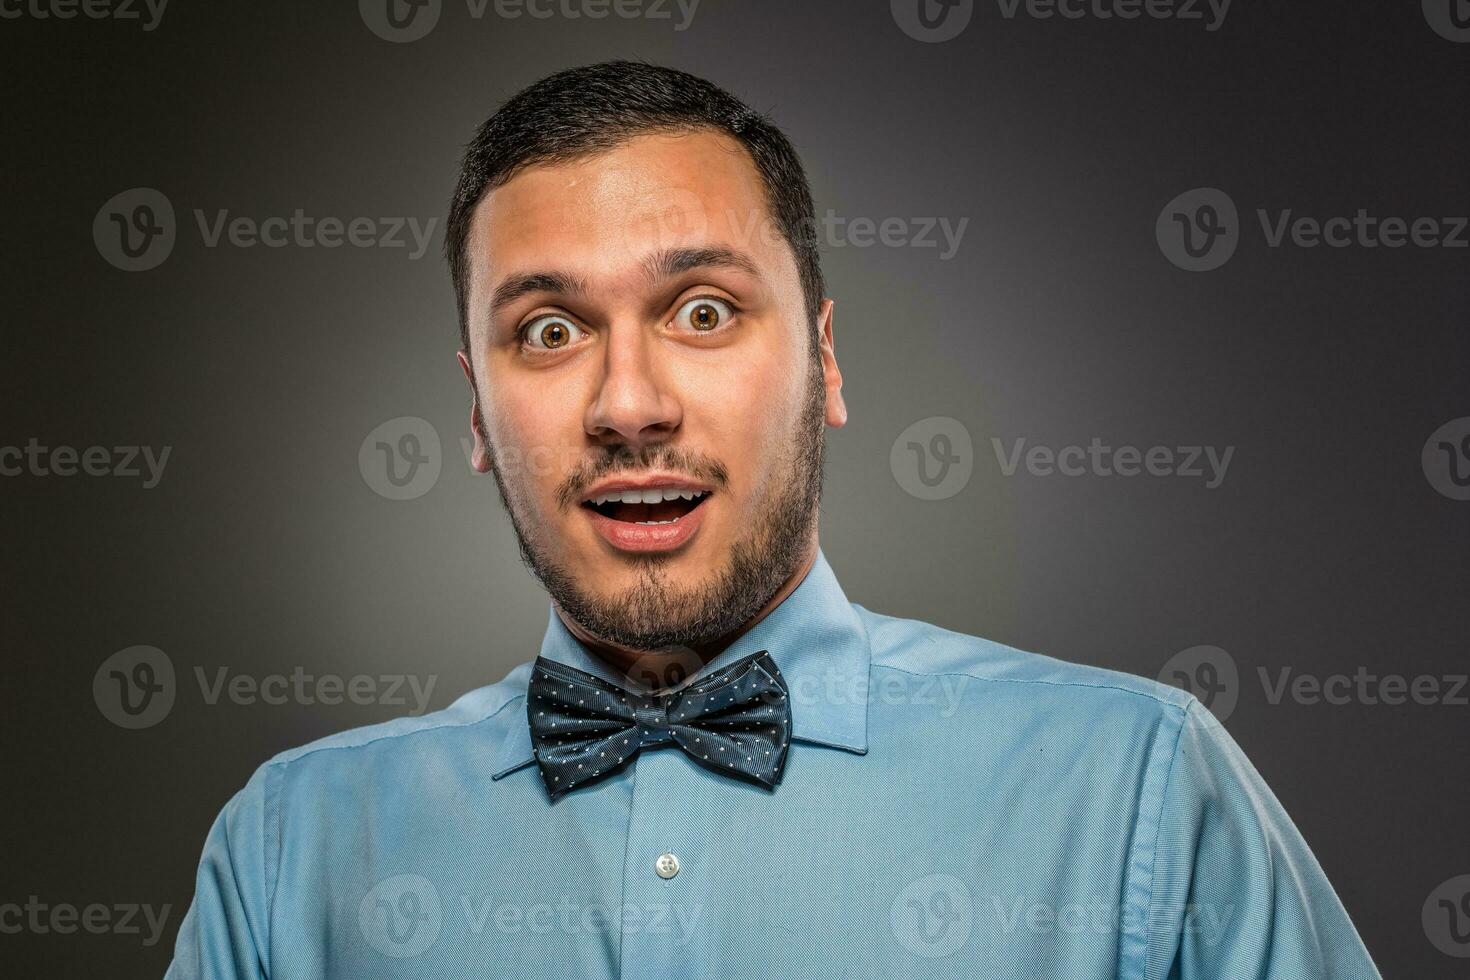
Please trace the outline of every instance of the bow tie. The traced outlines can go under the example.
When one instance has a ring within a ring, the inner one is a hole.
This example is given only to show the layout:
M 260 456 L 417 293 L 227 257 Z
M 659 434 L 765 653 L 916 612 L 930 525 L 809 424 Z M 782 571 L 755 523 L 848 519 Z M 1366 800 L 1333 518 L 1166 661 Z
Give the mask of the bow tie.
M 606 775 L 637 754 L 642 746 L 671 741 L 704 766 L 772 788 L 780 782 L 791 733 L 791 715 L 785 680 L 767 651 L 756 652 L 679 690 L 657 694 L 640 693 L 617 686 L 591 674 L 539 656 L 535 661 L 528 692 L 527 709 L 534 754 L 552 799 Z

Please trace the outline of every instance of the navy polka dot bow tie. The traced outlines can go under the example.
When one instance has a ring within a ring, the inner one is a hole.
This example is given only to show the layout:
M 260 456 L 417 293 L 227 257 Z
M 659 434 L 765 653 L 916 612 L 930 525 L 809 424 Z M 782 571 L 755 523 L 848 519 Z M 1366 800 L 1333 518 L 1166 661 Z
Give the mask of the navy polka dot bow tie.
M 618 768 L 646 746 L 672 741 L 703 766 L 770 787 L 779 784 L 790 739 L 791 717 L 786 682 L 767 651 L 760 651 L 675 691 L 649 695 L 625 689 L 585 672 L 540 656 L 534 662 L 527 709 L 535 758 L 553 800 Z

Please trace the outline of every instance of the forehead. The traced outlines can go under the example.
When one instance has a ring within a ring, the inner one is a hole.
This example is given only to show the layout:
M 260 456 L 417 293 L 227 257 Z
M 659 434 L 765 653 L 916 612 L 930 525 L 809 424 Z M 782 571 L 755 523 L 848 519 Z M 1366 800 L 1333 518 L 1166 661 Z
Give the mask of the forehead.
M 531 166 L 485 196 L 476 209 L 470 236 L 471 294 L 478 293 L 509 275 L 542 269 L 566 269 L 595 281 L 632 276 L 644 256 L 664 248 L 712 244 L 728 246 L 747 253 L 776 280 L 795 277 L 794 260 L 771 220 L 760 175 L 742 144 L 722 134 L 703 130 L 685 133 L 654 133 L 637 136 L 609 151 L 565 163 Z

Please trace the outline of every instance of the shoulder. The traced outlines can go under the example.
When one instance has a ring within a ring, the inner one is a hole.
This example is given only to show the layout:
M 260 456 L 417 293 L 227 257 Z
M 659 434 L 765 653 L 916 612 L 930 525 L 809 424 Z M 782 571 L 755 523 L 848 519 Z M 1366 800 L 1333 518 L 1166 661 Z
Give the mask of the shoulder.
M 525 662 L 511 670 L 503 680 L 465 694 L 448 707 L 425 715 L 403 717 L 330 735 L 277 754 L 259 767 L 252 781 L 262 782 L 268 791 L 279 791 L 287 786 L 341 786 L 392 778 L 397 769 L 406 772 L 434 767 L 436 763 L 455 764 L 460 759 L 495 756 L 518 724 L 524 725 L 523 708 L 531 664 Z
M 884 615 L 854 605 L 866 628 L 871 646 L 874 680 L 883 684 L 885 675 L 944 679 L 965 693 L 966 700 L 991 707 L 1002 705 L 1012 712 L 1070 717 L 1083 724 L 1122 719 L 1151 720 L 1177 729 L 1197 700 L 1186 691 L 1145 677 L 1109 669 L 1070 662 L 920 621 Z

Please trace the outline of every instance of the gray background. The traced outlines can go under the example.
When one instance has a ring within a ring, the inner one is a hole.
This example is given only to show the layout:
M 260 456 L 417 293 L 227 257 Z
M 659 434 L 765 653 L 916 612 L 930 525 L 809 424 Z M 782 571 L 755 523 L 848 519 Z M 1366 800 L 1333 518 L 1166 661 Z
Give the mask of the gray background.
M 194 672 L 432 675 L 434 710 L 535 655 L 548 613 L 545 596 L 522 566 L 493 484 L 463 462 L 467 394 L 454 362 L 455 315 L 438 232 L 464 140 L 501 99 L 553 69 L 619 56 L 649 59 L 705 75 L 771 115 L 799 145 L 821 214 L 970 220 L 959 250 L 831 243 L 824 250 L 851 423 L 830 436 L 822 545 L 853 602 L 1061 657 L 1155 677 L 1174 653 L 1204 643 L 1228 650 L 1241 674 L 1229 727 L 1296 819 L 1387 976 L 1451 977 L 1465 966 L 1432 945 L 1419 914 L 1432 889 L 1470 869 L 1466 705 L 1271 704 L 1256 672 L 1465 674 L 1470 504 L 1437 493 L 1420 468 L 1420 449 L 1436 427 L 1470 413 L 1467 250 L 1267 247 L 1254 209 L 1313 215 L 1465 216 L 1470 47 L 1432 32 L 1418 1 L 1235 3 L 1219 31 L 1181 20 L 1006 19 L 990 0 L 954 40 L 924 44 L 900 31 L 887 1 L 701 2 L 687 31 L 664 19 L 475 18 L 454 0 L 425 39 L 391 44 L 370 32 L 354 4 L 172 2 L 152 32 L 133 20 L 0 20 L 5 99 L 0 445 L 173 447 L 162 481 L 26 474 L 2 478 L 4 799 L 0 821 L 0 902 L 172 904 L 162 942 L 121 935 L 0 935 L 0 973 L 158 977 L 166 966 L 208 824 L 260 761 L 309 739 L 405 713 L 404 705 L 206 704 Z M 193 209 L 240 214 L 441 218 L 430 253 L 415 261 L 400 248 L 205 247 Z M 1095 435 L 1110 444 L 1236 447 L 1226 480 L 1002 475 L 990 440 L 1084 446 Z M 1166 202 L 1199 185 L 1224 189 L 1240 209 L 1240 244 L 1231 261 L 1212 273 L 1182 272 L 1163 256 L 1153 226 Z M 164 650 L 178 672 L 177 704 L 158 725 L 130 732 L 109 722 L 92 695 L 93 674 L 111 653 L 140 643 Z M 162 190 L 178 213 L 176 246 L 157 269 L 129 274 L 103 260 L 90 229 L 104 201 L 138 185 Z M 359 444 L 380 423 L 407 415 L 429 420 L 443 440 L 442 474 L 426 495 L 398 502 L 374 493 L 358 464 Z M 930 415 L 957 418 L 974 438 L 973 477 L 960 493 L 932 502 L 905 493 L 889 461 L 898 433 Z

